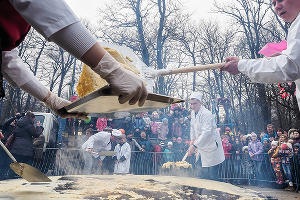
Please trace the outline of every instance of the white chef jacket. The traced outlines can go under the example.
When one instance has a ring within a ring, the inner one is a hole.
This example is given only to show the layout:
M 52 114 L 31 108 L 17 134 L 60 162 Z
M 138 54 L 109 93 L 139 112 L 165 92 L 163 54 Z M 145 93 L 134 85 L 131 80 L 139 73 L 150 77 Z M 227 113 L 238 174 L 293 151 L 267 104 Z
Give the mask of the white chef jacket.
M 125 156 L 126 160 L 122 162 L 116 162 L 114 168 L 114 173 L 120 174 L 124 174 L 129 173 L 130 165 L 131 149 L 130 145 L 127 142 L 122 145 L 122 146 L 119 144 L 117 144 L 114 150 L 116 153 L 117 160 L 118 160 L 123 156 Z
M 192 141 L 194 141 L 194 144 L 197 148 L 201 156 L 202 167 L 209 167 L 217 165 L 221 163 L 225 160 L 224 152 L 221 141 L 220 134 L 217 128 L 215 121 L 214 115 L 208 110 L 202 105 L 196 116 L 195 111 L 191 111 L 191 127 L 190 136 Z
M 42 0 L 8 0 L 12 5 L 25 20 L 36 30 L 47 39 L 53 34 L 66 27 L 76 22 L 80 22 L 78 18 L 69 7 L 64 0 L 52 0 L 48 1 Z
M 287 40 L 287 49 L 282 52 L 282 55 L 274 57 L 254 60 L 255 59 L 243 59 L 239 61 L 238 66 L 239 71 L 250 77 L 251 80 L 255 82 L 266 83 L 284 82 L 291 81 L 295 81 L 296 87 L 296 95 L 298 103 L 300 110 L 300 13 L 294 21 L 289 29 Z
M 85 151 L 86 151 L 89 149 L 93 149 L 93 151 L 98 153 L 102 151 L 107 151 L 111 150 L 111 140 L 110 142 L 111 133 L 105 132 L 104 130 L 93 135 L 83 144 L 81 148 Z M 104 156 L 100 156 L 101 160 L 102 160 L 106 157 Z M 95 157 L 97 157 L 97 155 L 95 154 L 91 154 Z

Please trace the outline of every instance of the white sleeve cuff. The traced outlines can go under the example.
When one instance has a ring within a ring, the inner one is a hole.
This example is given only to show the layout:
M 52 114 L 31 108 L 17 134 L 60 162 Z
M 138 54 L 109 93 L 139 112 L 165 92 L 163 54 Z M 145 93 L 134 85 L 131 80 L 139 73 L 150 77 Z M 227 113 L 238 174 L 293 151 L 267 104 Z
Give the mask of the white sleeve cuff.
M 69 7 L 64 0 L 52 0 L 48 1 L 40 0 L 9 0 L 12 5 L 25 20 L 35 29 L 47 39 L 53 34 L 67 26 L 74 23 L 79 21 L 78 17 L 77 17 Z
M 54 34 L 49 38 L 49 40 L 54 42 L 67 51 L 79 59 L 97 42 L 95 37 L 93 37 L 87 29 L 79 22 L 70 25 L 66 27 Z

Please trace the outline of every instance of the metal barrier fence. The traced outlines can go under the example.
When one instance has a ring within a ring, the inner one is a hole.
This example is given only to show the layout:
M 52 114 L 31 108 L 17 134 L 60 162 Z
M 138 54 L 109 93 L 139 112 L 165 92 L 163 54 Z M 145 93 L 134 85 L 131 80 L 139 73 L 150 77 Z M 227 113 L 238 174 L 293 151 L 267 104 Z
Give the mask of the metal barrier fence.
M 299 190 L 300 180 L 300 155 L 293 155 L 290 159 L 290 164 L 285 164 L 285 166 L 271 162 L 268 154 L 262 154 L 262 161 L 252 161 L 248 154 L 242 154 L 238 155 L 230 154 L 225 154 L 226 160 L 219 166 L 218 173 L 218 179 L 221 181 L 229 182 L 237 184 L 246 184 L 265 183 L 277 185 L 280 172 L 284 179 L 290 179 L 296 187 L 297 192 Z M 83 151 L 79 149 L 64 148 L 60 149 L 54 148 L 49 148 L 39 157 L 35 158 L 32 165 L 49 175 L 65 175 L 96 174 L 108 174 L 113 173 L 114 165 L 114 160 L 107 156 L 103 161 L 100 168 L 95 158 L 92 170 L 88 172 L 84 171 L 85 161 L 84 163 Z M 130 173 L 138 175 L 169 175 L 184 176 L 201 177 L 201 165 L 199 162 L 195 163 L 193 157 L 188 157 L 186 161 L 193 165 L 194 168 L 175 172 L 170 169 L 162 169 L 163 162 L 172 161 L 180 161 L 184 153 L 147 152 L 132 151 L 130 167 Z

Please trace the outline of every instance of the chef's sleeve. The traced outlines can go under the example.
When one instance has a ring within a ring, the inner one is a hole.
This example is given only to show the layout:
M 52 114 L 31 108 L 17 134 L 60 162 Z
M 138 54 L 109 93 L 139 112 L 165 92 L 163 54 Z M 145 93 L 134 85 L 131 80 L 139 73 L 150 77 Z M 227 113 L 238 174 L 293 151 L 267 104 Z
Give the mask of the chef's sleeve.
M 240 72 L 248 76 L 253 82 L 269 83 L 293 81 L 300 79 L 300 19 L 299 16 L 289 29 L 289 34 L 287 40 L 287 49 L 283 51 L 281 55 L 275 57 L 259 59 L 250 59 L 240 60 L 238 64 L 238 68 Z

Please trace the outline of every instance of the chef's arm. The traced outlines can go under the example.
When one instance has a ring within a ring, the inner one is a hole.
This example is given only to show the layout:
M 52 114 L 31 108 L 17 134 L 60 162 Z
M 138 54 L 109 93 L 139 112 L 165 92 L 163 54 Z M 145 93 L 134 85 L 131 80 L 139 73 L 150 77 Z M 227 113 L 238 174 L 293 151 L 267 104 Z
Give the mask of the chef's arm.
M 79 20 L 65 2 L 64 0 L 53 0 L 49 1 L 31 0 L 10 0 L 10 2 L 20 15 L 25 18 L 28 23 L 32 25 L 35 29 L 47 39 L 54 42 L 79 59 L 88 65 L 98 74 L 110 84 L 116 94 L 119 95 L 119 102 L 122 104 L 129 101 L 129 104 L 134 104 L 138 102 L 141 107 L 144 103 L 148 94 L 145 86 L 142 80 L 134 74 L 122 68 L 118 62 L 108 53 L 107 53 L 83 25 L 79 21 Z M 54 107 L 55 110 L 65 106 L 57 106 L 54 104 L 48 104 Z M 50 100 L 54 101 L 57 99 L 50 96 Z M 48 95 L 46 100 L 49 98 Z

